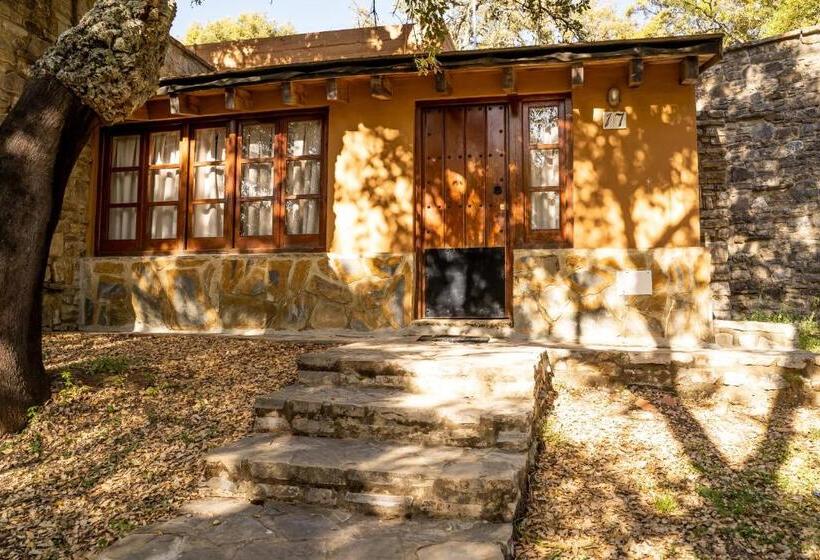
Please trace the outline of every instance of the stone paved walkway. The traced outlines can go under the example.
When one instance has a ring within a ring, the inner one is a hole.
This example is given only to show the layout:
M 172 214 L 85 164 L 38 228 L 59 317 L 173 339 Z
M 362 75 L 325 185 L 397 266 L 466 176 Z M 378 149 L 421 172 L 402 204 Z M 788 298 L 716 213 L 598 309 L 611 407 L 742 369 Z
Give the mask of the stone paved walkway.
M 503 560 L 502 548 L 510 534 L 507 525 L 473 520 L 385 520 L 340 509 L 295 504 L 269 503 L 263 506 L 251 504 L 244 500 L 223 498 L 193 503 L 184 508 L 184 516 L 135 532 L 104 552 L 99 560 L 385 560 L 390 559 L 411 560 Z

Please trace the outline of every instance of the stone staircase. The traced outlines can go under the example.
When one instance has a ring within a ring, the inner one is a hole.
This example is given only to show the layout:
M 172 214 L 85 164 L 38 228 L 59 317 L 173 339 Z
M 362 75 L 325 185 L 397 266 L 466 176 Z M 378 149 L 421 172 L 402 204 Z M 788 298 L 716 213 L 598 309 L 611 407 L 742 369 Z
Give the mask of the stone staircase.
M 487 534 L 512 534 L 512 521 L 521 496 L 526 472 L 533 410 L 534 372 L 544 348 L 502 342 L 459 344 L 405 338 L 357 343 L 301 357 L 298 383 L 256 400 L 256 434 L 212 453 L 208 458 L 209 486 L 220 495 L 240 496 L 258 503 L 270 500 L 335 508 L 387 518 L 483 520 L 491 523 Z M 503 551 L 506 543 L 497 543 Z

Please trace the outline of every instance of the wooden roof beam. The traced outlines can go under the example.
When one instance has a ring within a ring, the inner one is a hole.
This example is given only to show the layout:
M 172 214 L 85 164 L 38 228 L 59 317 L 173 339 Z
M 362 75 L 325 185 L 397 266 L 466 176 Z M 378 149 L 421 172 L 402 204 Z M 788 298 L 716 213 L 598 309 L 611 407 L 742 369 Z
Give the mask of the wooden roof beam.
M 250 91 L 232 87 L 226 88 L 224 93 L 225 105 L 226 110 L 239 112 L 248 111 L 253 109 L 253 96 Z
M 582 62 L 577 62 L 572 65 L 571 70 L 571 84 L 572 88 L 576 88 L 583 87 L 584 83 L 584 66 Z
M 349 101 L 349 89 L 348 85 L 338 78 L 330 78 L 325 81 L 326 96 L 326 100 L 332 102 L 345 103 Z
M 445 95 L 450 95 L 452 92 L 452 86 L 449 78 L 449 74 L 443 70 L 438 70 L 434 75 L 435 88 L 436 92 Z
M 171 94 L 169 97 L 169 102 L 170 114 L 173 116 L 197 116 L 201 114 L 199 99 L 189 94 Z
M 644 69 L 644 61 L 640 58 L 634 58 L 629 61 L 628 82 L 629 87 L 633 88 L 638 87 L 643 83 Z
M 303 101 L 302 89 L 300 85 L 291 81 L 282 82 L 281 88 L 282 104 L 289 106 L 297 106 L 302 105 Z
M 388 100 L 392 98 L 392 88 L 389 79 L 383 75 L 373 75 L 370 79 L 370 92 L 372 97 L 381 100 Z
M 699 76 L 699 61 L 697 56 L 687 56 L 680 61 L 680 85 L 691 85 L 696 84 Z

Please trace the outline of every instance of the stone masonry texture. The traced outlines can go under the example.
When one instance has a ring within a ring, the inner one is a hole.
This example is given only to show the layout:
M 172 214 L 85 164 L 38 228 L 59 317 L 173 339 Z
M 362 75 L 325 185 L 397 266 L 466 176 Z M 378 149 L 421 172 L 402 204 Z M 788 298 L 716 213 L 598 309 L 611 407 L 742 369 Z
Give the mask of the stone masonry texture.
M 727 51 L 722 62 L 705 72 L 698 87 L 698 128 L 701 196 L 701 228 L 714 265 L 712 284 L 715 316 L 720 319 L 742 319 L 755 310 L 774 312 L 784 309 L 805 313 L 820 306 L 820 253 L 817 248 L 820 230 L 820 26 L 733 48 Z

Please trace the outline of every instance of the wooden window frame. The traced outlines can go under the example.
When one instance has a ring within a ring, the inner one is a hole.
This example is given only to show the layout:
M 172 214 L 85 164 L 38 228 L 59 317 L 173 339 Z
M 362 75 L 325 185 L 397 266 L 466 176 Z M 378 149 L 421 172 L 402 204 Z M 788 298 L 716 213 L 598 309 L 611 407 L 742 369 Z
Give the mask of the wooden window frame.
M 328 181 L 328 109 L 320 108 L 190 118 L 147 123 L 131 123 L 104 128 L 101 135 L 96 200 L 95 254 L 101 256 L 129 256 L 150 254 L 197 253 L 291 252 L 295 250 L 310 252 L 326 252 Z M 275 128 L 274 165 L 274 222 L 271 236 L 240 236 L 240 225 L 241 137 L 242 127 L 252 123 L 273 123 Z M 193 238 L 193 204 L 206 201 L 193 198 L 195 186 L 195 130 L 217 126 L 227 126 L 225 172 L 225 207 L 223 238 Z M 156 167 L 149 164 L 151 133 L 180 130 L 180 180 L 176 239 L 150 240 L 149 209 L 156 204 L 149 202 L 149 183 L 151 170 Z M 137 210 L 136 240 L 108 240 L 109 203 L 112 174 L 113 137 L 130 135 L 139 136 L 139 166 L 132 170 L 138 171 L 137 203 L 122 206 L 135 206 Z M 299 156 L 291 159 L 315 159 L 321 165 L 319 195 L 285 196 L 285 187 L 287 160 L 287 123 L 299 120 L 319 120 L 321 127 L 321 153 L 317 156 Z M 285 201 L 292 198 L 312 198 L 318 201 L 319 233 L 307 235 L 287 235 L 285 220 Z
M 184 240 L 185 214 L 185 194 L 187 190 L 187 154 L 188 142 L 185 127 L 178 125 L 169 125 L 152 129 L 144 132 L 146 145 L 145 158 L 145 165 L 139 165 L 145 174 L 144 201 L 143 244 L 148 250 L 163 251 L 172 251 L 182 249 Z M 173 206 L 174 202 L 152 202 L 149 195 L 151 188 L 150 180 L 152 171 L 158 169 L 172 169 L 176 167 L 179 171 L 179 186 L 176 204 L 177 210 L 177 225 L 175 238 L 159 239 L 153 239 L 150 234 L 150 211 L 153 206 Z M 151 138 L 153 134 L 172 131 L 178 131 L 180 136 L 180 149 L 179 162 L 176 166 L 170 165 L 155 165 L 150 162 L 152 154 Z
M 231 119 L 219 119 L 217 120 L 208 120 L 192 123 L 189 128 L 190 132 L 188 137 L 189 147 L 189 163 L 188 174 L 190 188 L 186 194 L 188 202 L 187 207 L 187 226 L 185 248 L 190 251 L 218 251 L 233 247 L 233 217 L 234 193 L 236 182 L 236 121 Z M 204 237 L 198 238 L 194 236 L 194 207 L 200 204 L 223 204 L 223 235 L 219 237 Z M 225 147 L 225 160 L 196 161 L 196 135 L 199 130 L 215 129 L 226 128 Z M 196 168 L 202 166 L 224 165 L 224 198 L 195 198 L 196 186 Z
M 282 126 L 279 145 L 282 151 L 281 164 L 281 171 L 279 175 L 278 192 L 280 196 L 280 208 L 279 221 L 282 246 L 289 249 L 299 249 L 320 244 L 325 237 L 325 208 L 326 192 L 325 183 L 327 171 L 326 167 L 327 141 L 326 126 L 322 122 L 322 134 L 320 140 L 320 153 L 317 157 L 313 155 L 291 156 L 287 153 L 287 137 L 286 132 L 290 123 L 294 122 L 316 120 L 315 116 L 306 114 L 297 116 L 289 116 L 282 119 Z M 318 161 L 320 166 L 320 179 L 319 193 L 307 195 L 287 195 L 285 185 L 287 178 L 287 164 L 291 161 Z M 319 228 L 316 234 L 288 234 L 286 223 L 286 205 L 289 200 L 314 200 L 318 201 Z
M 572 207 L 572 169 L 571 100 L 564 96 L 538 96 L 521 99 L 520 133 L 521 143 L 520 159 L 521 163 L 519 203 L 521 220 L 520 229 L 522 233 L 518 247 L 525 248 L 571 247 L 573 222 Z M 529 118 L 530 108 L 553 105 L 558 108 L 558 144 L 531 145 L 529 137 Z M 559 184 L 553 187 L 529 185 L 530 177 L 530 149 L 558 149 L 559 157 Z M 532 228 L 531 215 L 531 195 L 535 192 L 557 192 L 559 196 L 559 227 L 555 229 L 536 230 Z

